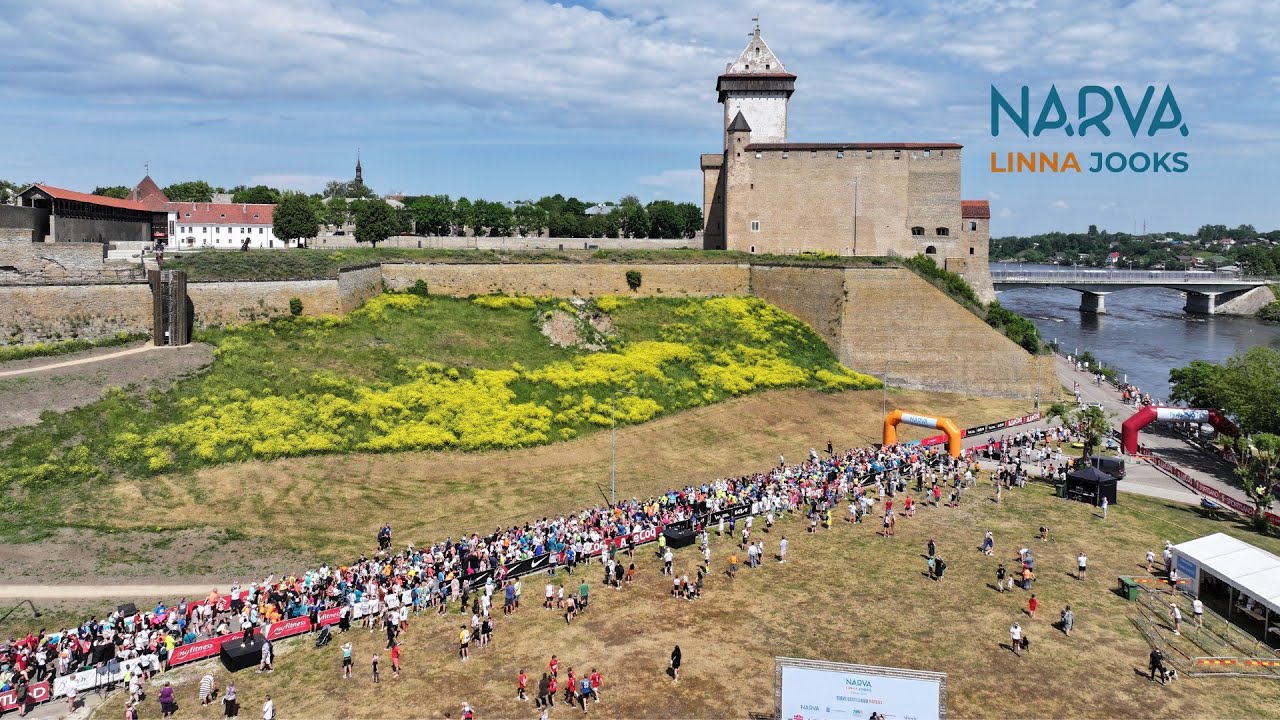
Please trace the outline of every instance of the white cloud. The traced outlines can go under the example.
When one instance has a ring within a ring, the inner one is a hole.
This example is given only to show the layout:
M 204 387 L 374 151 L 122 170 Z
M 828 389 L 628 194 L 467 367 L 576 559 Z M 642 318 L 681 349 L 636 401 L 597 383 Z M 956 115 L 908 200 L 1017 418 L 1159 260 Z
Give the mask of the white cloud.
M 334 179 L 328 176 L 301 174 L 262 174 L 251 177 L 248 184 L 252 186 L 261 184 L 281 189 L 296 190 L 309 193 L 314 193 L 323 190 L 327 182 Z
M 999 212 L 998 217 L 1002 219 L 1006 219 L 1012 217 L 1014 213 L 1011 208 L 1007 207 L 1003 207 Z
M 989 191 L 987 194 L 990 200 L 1000 200 L 1000 193 L 996 191 Z
M 1060 199 L 1050 203 L 1050 208 L 1062 210 L 1070 208 L 1068 204 L 1065 200 Z

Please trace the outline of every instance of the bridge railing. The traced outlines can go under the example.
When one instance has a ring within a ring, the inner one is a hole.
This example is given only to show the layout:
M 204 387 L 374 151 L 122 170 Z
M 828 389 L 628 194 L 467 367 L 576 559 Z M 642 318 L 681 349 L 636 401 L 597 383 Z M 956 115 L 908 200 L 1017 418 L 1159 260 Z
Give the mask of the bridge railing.
M 1155 284 L 1161 282 L 1235 282 L 1258 283 L 1266 282 L 1266 278 L 1246 276 L 1231 272 L 1193 271 L 1127 270 L 993 270 L 989 271 L 993 282 L 1037 282 L 1052 283 L 1075 282 L 1139 282 Z

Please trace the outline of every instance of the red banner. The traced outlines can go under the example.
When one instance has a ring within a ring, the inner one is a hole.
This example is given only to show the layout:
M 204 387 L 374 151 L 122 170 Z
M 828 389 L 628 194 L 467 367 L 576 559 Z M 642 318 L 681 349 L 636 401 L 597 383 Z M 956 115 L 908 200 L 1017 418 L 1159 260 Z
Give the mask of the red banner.
M 272 623 L 268 626 L 265 636 L 267 640 L 274 641 L 278 639 L 300 634 L 310 631 L 312 627 L 309 617 L 300 617 Z
M 50 684 L 46 681 L 29 685 L 27 691 L 27 706 L 49 701 L 50 697 Z M 18 709 L 18 704 L 15 691 L 11 689 L 0 694 L 0 713 Z
M 1225 505 L 1248 517 L 1252 517 L 1256 511 L 1253 506 L 1228 495 L 1213 487 L 1199 481 L 1189 475 L 1180 468 L 1158 457 L 1150 456 L 1149 461 L 1155 466 L 1191 488 L 1197 492 Z M 1280 526 L 1280 517 L 1272 513 L 1265 513 L 1266 519 L 1274 525 Z
M 322 627 L 328 625 L 334 625 L 339 623 L 341 618 L 342 608 L 338 607 L 319 612 L 317 618 L 317 626 Z
M 181 646 L 175 647 L 169 657 L 168 663 L 170 667 L 208 658 L 219 654 L 222 643 L 241 637 L 241 633 L 233 633 L 226 635 Z
M 948 439 L 947 434 L 940 434 L 923 439 L 919 444 L 926 447 L 946 443 Z

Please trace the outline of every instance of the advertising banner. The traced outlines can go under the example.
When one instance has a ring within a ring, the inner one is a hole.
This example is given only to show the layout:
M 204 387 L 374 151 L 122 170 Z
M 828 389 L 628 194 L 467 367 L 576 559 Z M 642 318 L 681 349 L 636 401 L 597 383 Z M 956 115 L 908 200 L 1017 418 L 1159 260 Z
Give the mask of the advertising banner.
M 134 670 L 145 661 L 153 667 L 158 667 L 157 657 L 153 654 L 146 655 L 122 661 L 113 659 L 107 662 L 100 668 L 90 668 L 77 673 L 61 676 L 55 679 L 52 691 L 52 698 L 65 697 L 73 686 L 78 692 L 121 681 L 127 670 Z
M 279 639 L 296 635 L 308 632 L 313 628 L 309 617 L 299 617 L 276 622 L 268 625 L 265 634 L 266 639 L 274 642 Z
M 931 428 L 937 428 L 939 421 L 935 418 L 906 413 L 902 413 L 901 422 L 910 425 Z
M 776 657 L 778 692 L 778 717 L 787 720 L 867 720 L 874 712 L 890 719 L 939 720 L 945 717 L 945 674 L 894 668 L 853 665 Z
M 48 681 L 29 685 L 27 692 L 27 706 L 50 700 L 50 690 Z M 0 713 L 18 709 L 18 704 L 15 691 L 11 689 L 0 694 Z
M 317 625 L 321 627 L 329 625 L 337 625 L 340 621 L 343 608 L 333 608 L 319 612 L 317 616 Z

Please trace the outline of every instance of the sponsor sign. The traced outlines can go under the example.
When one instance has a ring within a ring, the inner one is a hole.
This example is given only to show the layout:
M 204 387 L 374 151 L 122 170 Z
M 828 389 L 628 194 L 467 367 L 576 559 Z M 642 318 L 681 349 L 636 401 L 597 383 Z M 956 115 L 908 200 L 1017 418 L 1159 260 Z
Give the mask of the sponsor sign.
M 134 670 L 145 661 L 154 667 L 159 667 L 156 656 L 151 654 L 122 661 L 114 659 L 109 660 L 100 668 L 92 668 L 56 678 L 52 690 L 52 697 L 65 697 L 73 686 L 79 692 L 111 683 L 122 681 L 124 674 L 127 670 Z
M 926 438 L 920 441 L 920 445 L 925 447 L 947 443 L 948 437 L 946 434 L 941 434 Z
M 1200 409 L 1161 407 L 1156 409 L 1156 414 L 1157 420 L 1175 422 L 1192 422 L 1203 423 L 1210 422 L 1209 410 Z
M 28 685 L 26 706 L 37 704 L 51 699 L 49 683 L 47 681 Z M 0 694 L 0 712 L 5 712 L 19 708 L 15 691 L 11 689 Z
M 171 667 L 212 657 L 219 654 L 222 644 L 241 637 L 241 632 L 229 634 L 181 646 L 175 647 L 169 657 L 168 663 Z
M 937 428 L 938 419 L 930 417 L 917 415 L 913 414 L 903 413 L 901 417 L 901 422 L 910 425 L 931 428 Z
M 1188 581 L 1194 581 L 1197 577 L 1198 567 L 1194 562 L 1179 554 L 1176 560 L 1176 568 L 1180 576 Z
M 945 717 L 946 674 L 903 669 L 781 658 L 775 658 L 778 689 L 776 717 L 792 720 L 867 720 L 874 712 L 890 718 L 909 718 L 913 720 L 940 720 Z
M 309 617 L 300 617 L 281 621 L 268 625 L 266 631 L 265 636 L 267 640 L 272 641 L 308 632 L 313 628 Z
M 337 625 L 340 621 L 343 608 L 339 607 L 319 612 L 317 616 L 317 625 L 321 627 L 329 625 Z

